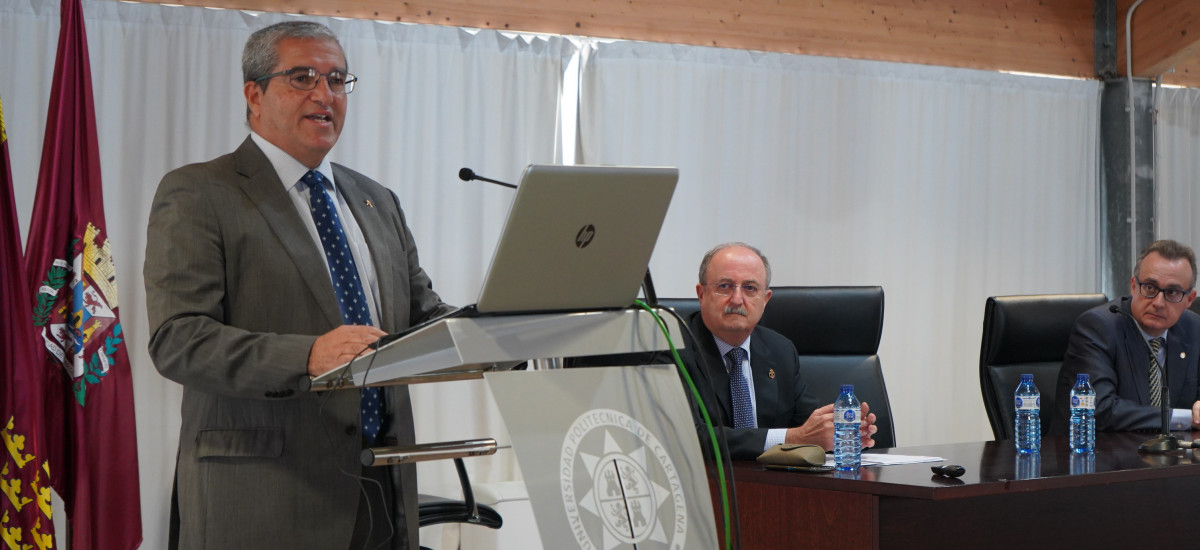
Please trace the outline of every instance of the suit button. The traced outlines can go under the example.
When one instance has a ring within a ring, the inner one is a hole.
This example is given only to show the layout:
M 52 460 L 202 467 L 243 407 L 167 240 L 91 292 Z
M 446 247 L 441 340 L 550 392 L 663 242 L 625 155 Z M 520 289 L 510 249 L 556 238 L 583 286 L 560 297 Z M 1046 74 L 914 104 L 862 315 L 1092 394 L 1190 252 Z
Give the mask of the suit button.
M 352 425 L 348 426 L 347 425 L 346 431 L 345 429 L 346 434 L 352 436 L 357 434 L 357 427 Z

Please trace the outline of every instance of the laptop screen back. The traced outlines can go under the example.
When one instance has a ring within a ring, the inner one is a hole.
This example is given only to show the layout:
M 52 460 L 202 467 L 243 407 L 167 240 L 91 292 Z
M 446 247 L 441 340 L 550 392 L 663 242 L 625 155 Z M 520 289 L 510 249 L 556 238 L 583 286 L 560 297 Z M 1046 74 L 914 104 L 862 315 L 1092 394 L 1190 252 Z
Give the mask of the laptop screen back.
M 571 311 L 624 308 L 635 301 L 678 179 L 678 169 L 653 167 L 567 166 L 530 165 L 523 174 L 481 292 L 476 310 L 483 313 L 550 311 Z

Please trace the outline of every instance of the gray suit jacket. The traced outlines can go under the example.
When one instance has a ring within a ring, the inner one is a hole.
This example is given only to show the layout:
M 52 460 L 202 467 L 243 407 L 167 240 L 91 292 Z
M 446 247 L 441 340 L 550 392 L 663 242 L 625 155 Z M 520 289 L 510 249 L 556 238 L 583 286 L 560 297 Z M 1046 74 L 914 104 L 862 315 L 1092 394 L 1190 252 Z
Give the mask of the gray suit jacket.
M 1086 311 L 1077 320 L 1072 332 L 1057 384 L 1055 422 L 1059 432 L 1065 433 L 1069 425 L 1069 395 L 1079 373 L 1087 373 L 1096 395 L 1096 427 L 1098 431 L 1159 430 L 1161 426 L 1161 410 L 1150 404 L 1148 372 L 1149 366 L 1149 349 L 1134 321 L 1124 315 L 1110 311 L 1110 306 L 1116 305 L 1128 315 L 1130 311 L 1129 297 L 1124 297 Z M 1167 335 L 1165 357 L 1171 407 L 1189 409 L 1200 397 L 1197 373 L 1197 365 L 1200 358 L 1200 316 L 1186 309 Z
M 351 537 L 359 496 L 359 392 L 303 393 L 308 353 L 317 336 L 344 324 L 320 249 L 313 241 L 272 166 L 260 150 L 248 137 L 236 151 L 208 162 L 181 167 L 163 177 L 154 199 L 149 223 L 144 271 L 151 336 L 148 349 L 158 371 L 183 385 L 182 422 L 176 472 L 180 548 L 346 548 Z M 378 183 L 336 164 L 333 177 L 361 227 L 379 276 L 381 329 L 393 333 L 446 309 L 420 266 L 416 248 L 396 196 Z M 408 537 L 396 536 L 394 548 L 417 547 L 415 468 L 393 470 L 404 505 L 394 507 L 399 527 L 408 526 Z M 414 442 L 408 390 L 401 388 L 389 392 L 390 438 L 401 444 Z

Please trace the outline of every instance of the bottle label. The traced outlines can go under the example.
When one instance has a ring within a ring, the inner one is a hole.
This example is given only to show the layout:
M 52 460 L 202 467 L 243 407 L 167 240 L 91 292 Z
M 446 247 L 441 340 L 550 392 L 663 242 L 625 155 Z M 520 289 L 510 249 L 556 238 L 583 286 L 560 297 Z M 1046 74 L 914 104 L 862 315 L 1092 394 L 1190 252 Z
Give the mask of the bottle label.
M 861 409 L 851 408 L 843 408 L 841 409 L 835 409 L 834 419 L 835 423 L 861 423 Z
M 1071 408 L 1095 409 L 1095 395 L 1084 395 L 1080 396 L 1076 395 L 1071 395 Z
M 1022 410 L 1027 410 L 1036 411 L 1040 409 L 1040 395 L 1032 398 L 1015 397 L 1015 409 L 1019 411 Z

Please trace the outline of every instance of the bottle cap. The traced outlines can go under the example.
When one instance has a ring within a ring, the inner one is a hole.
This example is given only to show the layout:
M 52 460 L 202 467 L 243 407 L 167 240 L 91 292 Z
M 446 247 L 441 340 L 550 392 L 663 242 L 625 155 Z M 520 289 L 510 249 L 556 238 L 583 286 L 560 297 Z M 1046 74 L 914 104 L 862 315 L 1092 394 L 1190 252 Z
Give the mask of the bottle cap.
M 842 385 L 841 388 L 841 392 L 844 393 L 853 393 L 854 387 L 853 385 Z
M 1077 374 L 1077 383 L 1083 382 L 1085 383 L 1089 382 L 1089 375 L 1085 373 L 1081 373 Z

